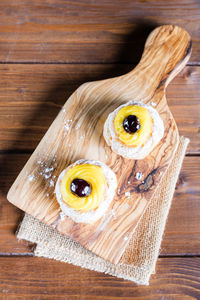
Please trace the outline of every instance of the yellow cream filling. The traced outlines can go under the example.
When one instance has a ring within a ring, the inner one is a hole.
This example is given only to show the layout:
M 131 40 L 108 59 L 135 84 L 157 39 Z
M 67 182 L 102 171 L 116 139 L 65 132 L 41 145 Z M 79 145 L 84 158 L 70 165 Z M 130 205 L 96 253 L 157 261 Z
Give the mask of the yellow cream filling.
M 151 116 L 149 112 L 145 107 L 136 105 L 130 105 L 124 107 L 120 109 L 115 117 L 114 121 L 114 125 L 115 131 L 118 136 L 119 140 L 125 144 L 125 145 L 135 147 L 144 145 L 147 139 L 152 135 L 152 131 L 153 121 Z M 128 117 L 130 115 L 134 115 L 138 118 L 141 125 L 140 129 L 136 132 L 131 134 L 125 131 L 123 124 L 124 119 Z
M 100 204 L 104 197 L 106 185 L 106 181 L 101 167 L 96 165 L 86 164 L 81 165 L 76 165 L 67 171 L 64 177 L 61 182 L 61 191 L 62 197 L 65 203 L 71 207 L 76 210 L 87 211 L 98 208 L 99 204 Z M 79 197 L 72 193 L 70 187 L 72 181 L 76 178 L 83 179 L 89 183 L 91 187 L 91 195 L 84 197 Z

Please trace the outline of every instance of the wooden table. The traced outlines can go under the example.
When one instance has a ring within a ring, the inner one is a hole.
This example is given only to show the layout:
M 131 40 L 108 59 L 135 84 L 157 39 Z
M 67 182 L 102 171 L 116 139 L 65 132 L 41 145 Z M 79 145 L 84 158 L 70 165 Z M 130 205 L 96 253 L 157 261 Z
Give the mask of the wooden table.
M 0 156 L 0 284 L 0 299 L 182 299 L 200 299 L 200 122 L 200 2 L 195 0 L 159 1 L 104 0 L 100 1 L 30 0 L 23 1 L 1 0 L 0 5 Z M 156 269 L 157 273 L 152 275 L 149 287 L 138 287 L 134 283 L 52 260 L 33 257 L 32 246 L 27 243 L 17 241 L 14 233 L 23 217 L 23 213 L 6 201 L 6 194 L 10 186 L 70 94 L 82 83 L 86 81 L 101 79 L 122 74 L 131 69 L 139 60 L 146 36 L 158 24 L 177 24 L 188 30 L 193 39 L 193 54 L 186 68 L 170 85 L 167 90 L 168 102 L 176 120 L 181 134 L 190 138 L 190 142 L 179 179 L 167 224 Z

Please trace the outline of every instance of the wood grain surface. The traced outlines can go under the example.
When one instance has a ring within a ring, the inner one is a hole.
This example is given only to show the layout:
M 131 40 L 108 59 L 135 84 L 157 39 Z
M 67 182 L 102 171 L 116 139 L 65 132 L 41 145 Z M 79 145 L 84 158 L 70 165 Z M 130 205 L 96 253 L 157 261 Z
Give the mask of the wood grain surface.
M 199 222 L 200 216 L 199 203 L 200 187 L 199 183 L 200 179 L 200 157 L 195 157 L 191 156 L 185 158 L 177 185 L 171 210 L 168 219 L 160 254 L 163 255 L 184 255 L 186 254 L 195 255 L 199 253 L 200 245 L 200 229 Z M 4 171 L 0 173 L 0 186 L 2 187 L 2 191 L 0 199 L 0 236 L 2 237 L 0 240 L 0 255 L 13 253 L 22 255 L 28 253 L 28 254 L 32 253 L 32 246 L 27 243 L 21 242 L 19 243 L 13 233 L 15 232 L 23 216 L 23 212 L 8 202 L 6 198 L 6 194 L 14 180 L 30 156 L 31 155 L 17 154 L 0 155 L 0 162 L 1 166 Z M 192 214 L 192 218 L 188 217 Z
M 200 285 L 200 258 L 162 258 L 158 259 L 157 268 L 157 275 L 153 275 L 150 281 L 150 285 L 145 287 L 138 286 L 129 281 L 123 280 L 96 272 L 83 269 L 59 262 L 42 258 L 20 258 L 14 257 L 12 258 L 0 258 L 0 267 L 2 271 L 0 275 L 0 296 L 6 299 L 93 299 L 121 299 L 125 300 L 130 299 L 135 299 L 139 300 L 144 299 L 154 299 L 158 300 L 165 299 L 187 300 L 199 299 L 200 295 L 199 287 Z M 13 266 L 18 272 L 13 272 Z
M 148 34 L 151 30 L 157 26 L 165 24 L 179 25 L 187 30 L 193 38 L 193 54 L 189 63 L 198 64 L 200 60 L 199 44 L 200 40 L 199 31 L 200 33 L 200 4 L 198 0 L 171 0 L 167 1 L 167 6 L 165 0 L 148 0 L 144 1 L 136 0 L 132 1 L 128 0 L 123 1 L 119 0 L 102 0 L 97 3 L 90 1 L 83 0 L 79 1 L 54 0 L 48 1 L 33 1 L 29 0 L 23 1 L 23 5 L 18 5 L 18 1 L 8 0 L 1 0 L 0 5 L 0 38 L 1 44 L 0 61 L 5 62 L 22 62 L 35 63 L 40 62 L 73 63 L 100 63 L 137 62 L 142 53 L 141 49 Z
M 118 263 L 129 241 L 140 218 L 145 210 L 159 183 L 170 163 L 178 143 L 178 133 L 175 122 L 167 106 L 165 95 L 165 89 L 170 81 L 181 71 L 189 59 L 191 51 L 191 39 L 187 32 L 179 27 L 166 25 L 155 29 L 148 37 L 140 63 L 130 72 L 119 77 L 83 84 L 72 94 L 36 149 L 11 188 L 7 196 L 9 201 L 26 212 L 34 216 L 45 223 L 54 227 L 60 232 L 69 236 L 94 253 L 113 263 Z M 104 218 L 92 224 L 76 223 L 69 217 L 62 219 L 59 213 L 59 207 L 51 184 L 52 180 L 45 182 L 43 176 L 39 176 L 42 170 L 37 160 L 43 160 L 47 167 L 56 169 L 53 174 L 56 178 L 62 170 L 79 158 L 98 160 L 106 163 L 116 174 L 118 182 L 117 192 Z M 159 113 L 164 123 L 165 131 L 163 139 L 145 159 L 136 161 L 125 159 L 113 153 L 110 148 L 106 146 L 102 133 L 105 119 L 109 113 L 121 104 L 132 99 L 150 104 L 154 102 Z M 136 172 L 142 172 L 144 179 L 139 182 L 135 179 Z M 64 124 L 70 120 L 70 129 L 66 132 Z M 35 180 L 31 183 L 28 178 L 29 174 L 34 174 Z M 111 210 L 115 212 L 115 218 L 110 214 Z M 130 193 L 132 197 L 126 197 L 126 192 Z
M 199 299 L 199 265 L 194 262 L 200 254 L 199 247 L 200 236 L 199 209 L 200 194 L 199 186 L 200 114 L 200 28 L 200 3 L 196 0 L 148 0 L 124 1 L 122 6 L 120 0 L 95 2 L 83 0 L 77 1 L 47 0 L 35 1 L 1 0 L 0 5 L 0 149 L 0 254 L 1 258 L 0 279 L 0 299 L 124 299 L 180 300 Z M 108 78 L 123 74 L 131 70 L 140 59 L 146 37 L 154 27 L 162 24 L 172 24 L 181 26 L 189 32 L 193 41 L 193 52 L 187 68 L 177 76 L 167 88 L 167 99 L 180 133 L 190 138 L 191 142 L 187 150 L 188 155 L 185 159 L 170 212 L 161 249 L 162 258 L 158 260 L 156 274 L 152 276 L 149 287 L 136 287 L 133 283 L 51 260 L 30 258 L 33 249 L 25 242 L 18 242 L 14 233 L 24 213 L 6 201 L 6 193 L 26 161 L 71 93 L 81 84 L 88 81 Z M 169 258 L 173 254 L 176 258 Z
M 100 64 L 86 65 L 84 64 L 54 65 L 37 64 L 33 65 L 25 64 L 0 64 L 0 107 L 1 111 L 0 126 L 0 149 L 6 151 L 12 150 L 30 152 L 34 150 L 52 122 L 70 95 L 83 83 L 88 81 L 104 79 L 114 76 L 125 74 L 134 67 L 130 65 L 112 64 Z M 190 138 L 190 143 L 186 153 L 195 154 L 200 152 L 200 133 L 199 129 L 200 109 L 200 68 L 195 66 L 187 66 L 170 84 L 167 88 L 166 92 L 168 104 L 176 121 L 180 134 Z

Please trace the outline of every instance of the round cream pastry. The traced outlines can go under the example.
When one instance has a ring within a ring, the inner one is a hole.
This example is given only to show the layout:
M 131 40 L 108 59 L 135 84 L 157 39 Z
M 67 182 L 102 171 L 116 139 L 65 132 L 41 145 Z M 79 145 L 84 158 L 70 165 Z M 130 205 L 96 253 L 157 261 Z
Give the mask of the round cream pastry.
M 108 116 L 104 125 L 104 130 L 103 134 L 105 139 L 107 143 L 111 148 L 114 152 L 126 158 L 133 159 L 142 159 L 146 157 L 153 149 L 159 142 L 162 138 L 164 134 L 164 126 L 163 122 L 158 113 L 154 108 L 149 105 L 145 104 L 141 102 L 134 101 L 130 101 L 125 104 L 120 106 L 111 113 Z
M 57 200 L 63 213 L 72 219 L 76 222 L 85 223 L 93 223 L 102 217 L 107 210 L 114 196 L 117 185 L 117 181 L 116 176 L 112 170 L 108 166 L 101 162 L 97 161 L 80 159 L 62 171 L 58 178 L 55 189 Z

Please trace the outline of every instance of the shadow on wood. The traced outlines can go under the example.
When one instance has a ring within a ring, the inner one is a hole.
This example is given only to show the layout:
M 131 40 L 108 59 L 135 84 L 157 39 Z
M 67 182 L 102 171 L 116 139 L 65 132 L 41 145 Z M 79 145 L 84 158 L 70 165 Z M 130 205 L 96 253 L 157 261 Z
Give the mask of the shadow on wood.
M 48 95 L 42 99 L 41 98 L 41 103 L 33 113 L 31 117 L 24 126 L 24 128 L 8 150 L 4 152 L 6 153 L 4 160 L 0 162 L 0 172 L 4 173 L 11 166 L 8 163 L 10 156 L 14 153 L 18 152 L 31 154 L 30 150 L 27 151 L 28 147 L 19 151 L 16 146 L 19 140 L 23 140 L 24 136 L 28 136 L 30 132 L 29 127 L 34 123 L 39 127 L 46 126 L 46 127 L 50 126 L 50 122 L 44 119 L 42 114 L 40 112 L 44 110 L 45 114 L 51 113 L 48 110 L 47 101 L 51 101 L 55 103 L 55 108 L 53 112 L 51 112 L 52 117 L 51 121 L 53 121 L 56 116 L 65 102 L 69 98 L 70 94 L 66 94 L 66 86 L 72 83 L 65 80 L 61 80 L 58 84 L 49 89 Z M 139 62 L 141 56 L 143 51 L 145 41 L 150 32 L 156 27 L 156 24 L 145 23 L 141 23 L 136 26 L 134 24 L 134 30 L 127 35 L 124 41 L 122 49 L 119 49 L 119 61 L 122 61 L 125 57 L 130 56 L 135 57 L 134 61 Z M 108 78 L 113 77 L 124 74 L 133 69 L 134 65 L 126 65 L 116 64 L 114 67 L 112 66 L 108 72 L 96 75 L 91 73 L 82 75 L 77 81 L 76 85 L 73 86 L 73 90 L 75 90 L 83 83 L 90 81 L 94 81 Z M 7 188 L 4 184 L 1 188 L 1 191 L 5 197 L 8 191 Z M 17 163 L 19 169 L 19 167 L 23 168 L 24 162 L 22 162 L 20 167 L 20 162 Z M 127 50 L 127 43 L 129 40 L 129 47 Z M 133 40 L 134 42 L 130 44 L 130 40 Z M 15 163 L 12 168 L 16 168 Z M 41 139 L 43 135 L 41 131 Z

